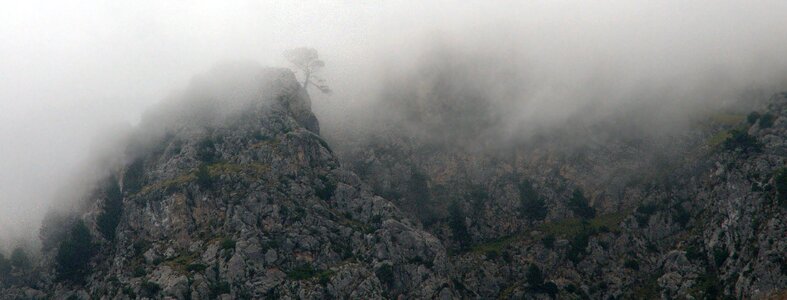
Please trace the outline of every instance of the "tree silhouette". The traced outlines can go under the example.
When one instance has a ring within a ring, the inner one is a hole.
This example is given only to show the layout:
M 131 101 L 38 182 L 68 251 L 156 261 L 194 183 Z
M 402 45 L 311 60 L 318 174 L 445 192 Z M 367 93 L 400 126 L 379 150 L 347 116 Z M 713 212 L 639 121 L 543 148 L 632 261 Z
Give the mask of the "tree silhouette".
M 302 83 L 303 87 L 308 89 L 309 85 L 314 86 L 322 92 L 327 94 L 331 93 L 331 89 L 326 85 L 324 80 L 316 76 L 315 73 L 322 69 L 325 65 L 324 61 L 320 60 L 317 52 L 314 48 L 301 47 L 286 51 L 284 54 L 285 58 L 297 68 L 302 74 L 304 78 Z
M 26 269 L 30 268 L 32 264 L 30 258 L 25 250 L 21 247 L 17 247 L 12 252 L 10 261 L 12 266 L 18 269 Z
M 94 253 L 94 246 L 92 242 L 92 237 L 89 230 L 83 221 L 79 220 L 71 227 L 71 231 L 67 238 L 61 242 L 55 258 L 57 263 L 56 268 L 58 279 L 70 281 L 79 284 L 84 283 L 84 278 L 89 272 L 89 266 L 90 260 Z

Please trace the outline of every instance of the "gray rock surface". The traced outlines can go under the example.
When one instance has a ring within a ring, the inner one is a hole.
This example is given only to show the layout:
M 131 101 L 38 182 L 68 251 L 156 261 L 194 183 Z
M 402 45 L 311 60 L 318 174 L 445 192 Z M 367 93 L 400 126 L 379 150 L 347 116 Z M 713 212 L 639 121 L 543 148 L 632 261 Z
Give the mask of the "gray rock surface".
M 779 299 L 787 295 L 787 203 L 777 191 L 776 174 L 786 166 L 787 100 L 780 94 L 759 112 L 774 115 L 772 127 L 746 123 L 741 117 L 724 124 L 712 122 L 664 137 L 636 137 L 618 134 L 604 126 L 579 129 L 567 140 L 542 140 L 501 145 L 464 146 L 457 142 L 431 143 L 394 126 L 378 138 L 337 147 L 336 153 L 322 136 L 308 96 L 290 71 L 231 63 L 195 78 L 188 90 L 149 111 L 129 141 L 123 162 L 85 198 L 85 205 L 74 217 L 54 217 L 42 228 L 42 259 L 32 271 L 0 282 L 1 299 L 554 299 Z M 64 230 L 80 218 L 92 233 L 96 250 L 84 283 L 66 282 L 57 278 L 55 255 Z M 105 235 L 98 217 L 106 213 L 113 184 L 119 187 L 123 206 L 112 238 Z M 762 146 L 756 152 L 743 142 L 726 143 L 724 133 L 737 127 Z

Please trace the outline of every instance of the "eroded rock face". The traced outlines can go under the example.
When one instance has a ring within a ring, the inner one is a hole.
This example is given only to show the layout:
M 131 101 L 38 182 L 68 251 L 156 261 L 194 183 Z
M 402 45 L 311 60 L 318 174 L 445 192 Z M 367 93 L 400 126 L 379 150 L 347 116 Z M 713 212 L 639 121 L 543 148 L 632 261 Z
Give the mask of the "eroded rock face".
M 371 193 L 352 172 L 343 169 L 327 144 L 319 135 L 319 126 L 311 110 L 308 96 L 288 70 L 233 65 L 220 67 L 203 76 L 197 77 L 181 98 L 176 98 L 146 116 L 130 146 L 131 160 L 114 175 L 121 187 L 123 211 L 113 241 L 98 233 L 95 216 L 101 214 L 103 198 L 92 199 L 100 204 L 83 214 L 102 250 L 93 260 L 94 265 L 84 287 L 52 282 L 46 284 L 57 289 L 49 296 L 64 298 L 81 293 L 107 298 L 136 298 L 211 299 L 220 298 L 245 299 L 278 298 L 304 299 L 345 298 L 370 299 L 402 296 L 409 298 L 453 297 L 453 287 L 447 276 L 448 271 L 446 250 L 435 237 L 417 229 L 388 201 Z
M 473 150 L 474 144 L 440 143 L 408 134 L 404 125 L 388 124 L 386 131 L 358 145 L 338 149 L 346 164 L 367 180 L 374 190 L 392 201 L 412 217 L 418 219 L 452 251 L 453 278 L 463 286 L 462 296 L 474 298 L 535 298 L 549 296 L 548 288 L 526 284 L 528 265 L 537 265 L 558 289 L 550 295 L 563 299 L 589 297 L 594 299 L 619 298 L 658 298 L 783 297 L 787 283 L 787 254 L 784 250 L 786 206 L 778 203 L 774 189 L 775 173 L 785 168 L 785 143 L 787 136 L 787 100 L 783 94 L 775 97 L 759 113 L 772 116 L 770 127 L 759 122 L 747 123 L 742 115 L 725 125 L 712 121 L 672 134 L 668 139 L 647 137 L 632 139 L 598 126 L 583 132 L 579 127 L 574 134 L 581 141 L 568 148 L 562 137 L 512 145 L 494 145 L 490 151 Z M 759 152 L 745 138 L 724 140 L 725 134 L 736 127 L 762 146 Z M 596 215 L 587 217 L 574 203 L 576 191 L 580 192 Z
M 786 168 L 787 99 L 778 96 L 764 112 L 773 116 L 771 126 L 742 122 L 711 130 L 706 128 L 680 133 L 670 145 L 658 139 L 631 140 L 614 136 L 596 140 L 591 133 L 581 148 L 562 151 L 559 143 L 515 144 L 486 151 L 464 147 L 442 148 L 405 135 L 388 135 L 350 151 L 341 148 L 338 156 L 323 139 L 308 96 L 289 71 L 244 64 L 224 65 L 194 79 L 189 89 L 148 112 L 129 142 L 124 162 L 100 183 L 77 216 L 65 217 L 45 226 L 43 262 L 27 279 L 0 285 L 0 298 L 155 299 L 555 299 L 692 299 L 784 297 L 787 284 L 787 204 L 776 191 L 776 173 Z M 57 279 L 56 257 L 59 240 L 76 219 L 83 220 L 93 237 L 96 249 L 83 284 Z M 755 152 L 744 138 L 730 145 L 709 142 L 715 133 L 739 127 L 762 146 Z M 114 199 L 120 199 L 119 218 L 106 220 Z M 655 154 L 663 150 L 682 153 L 669 161 Z

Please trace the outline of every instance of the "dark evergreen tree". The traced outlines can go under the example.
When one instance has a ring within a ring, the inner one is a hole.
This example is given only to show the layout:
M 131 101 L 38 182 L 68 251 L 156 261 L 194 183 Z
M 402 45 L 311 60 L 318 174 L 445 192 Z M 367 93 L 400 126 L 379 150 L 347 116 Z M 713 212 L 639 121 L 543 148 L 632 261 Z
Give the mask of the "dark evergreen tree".
M 574 214 L 583 219 L 589 219 L 594 218 L 596 213 L 594 208 L 590 207 L 587 200 L 581 191 L 577 189 L 574 192 L 568 203 L 568 207 L 574 212 Z
M 531 264 L 528 268 L 526 275 L 526 280 L 529 285 L 534 288 L 540 287 L 544 282 L 544 279 L 543 274 L 539 267 L 534 264 Z
M 524 180 L 519 185 L 519 196 L 521 205 L 520 208 L 522 214 L 531 219 L 536 220 L 543 220 L 547 215 L 548 211 L 543 198 L 535 190 L 529 180 Z
M 89 273 L 89 263 L 94 253 L 94 247 L 91 233 L 83 221 L 79 220 L 73 225 L 69 234 L 61 243 L 56 254 L 56 263 L 57 279 L 67 281 L 77 284 L 84 283 L 84 277 Z
M 11 275 L 10 274 L 12 268 L 11 263 L 1 252 L 0 255 L 0 283 L 2 283 L 2 279 L 6 278 Z
M 29 269 L 32 264 L 29 256 L 25 250 L 21 247 L 16 247 L 12 252 L 10 259 L 10 262 L 13 267 L 17 269 Z
M 120 188 L 116 179 L 113 177 L 108 180 L 105 190 L 106 199 L 103 206 L 103 210 L 99 215 L 96 220 L 97 225 L 100 232 L 106 239 L 112 241 L 115 237 L 116 228 L 118 225 L 123 212 L 122 195 Z
M 465 222 L 465 215 L 458 203 L 454 200 L 449 207 L 449 217 L 448 224 L 451 230 L 452 236 L 455 241 L 458 242 L 461 249 L 466 249 L 469 245 L 469 234 Z

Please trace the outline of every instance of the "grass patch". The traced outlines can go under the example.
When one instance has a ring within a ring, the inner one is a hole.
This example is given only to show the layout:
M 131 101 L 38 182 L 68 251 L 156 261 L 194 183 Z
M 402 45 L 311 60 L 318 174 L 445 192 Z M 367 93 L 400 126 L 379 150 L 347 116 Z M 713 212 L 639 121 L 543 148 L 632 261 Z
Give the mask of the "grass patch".
M 286 273 L 288 278 L 292 280 L 304 280 L 309 279 L 317 275 L 318 273 L 311 265 L 307 264 L 303 264 L 295 267 L 290 271 Z
M 559 221 L 546 223 L 538 228 L 545 233 L 546 239 L 546 244 L 554 244 L 554 238 L 557 236 L 570 239 L 588 232 L 619 232 L 619 224 L 631 213 L 627 212 L 621 212 L 597 216 L 597 217 L 584 221 L 578 218 L 572 218 Z M 486 254 L 493 253 L 499 254 L 507 246 L 519 240 L 523 240 L 528 236 L 524 233 L 520 233 L 500 238 L 486 243 L 477 244 L 469 247 L 468 251 L 461 251 L 455 254 L 470 253 Z
M 185 273 L 191 271 L 190 268 L 193 265 L 195 265 L 195 261 L 199 258 L 197 254 L 183 254 L 168 260 L 164 263 L 172 268 L 182 273 Z
M 479 253 L 483 254 L 492 253 L 500 254 L 501 250 L 512 243 L 524 237 L 521 235 L 511 235 L 486 243 L 478 244 L 471 247 L 470 248 L 469 252 L 474 253 Z
M 593 219 L 585 220 L 574 218 L 543 224 L 540 229 L 549 235 L 560 236 L 569 240 L 570 248 L 566 255 L 568 259 L 575 263 L 579 262 L 585 254 L 585 250 L 589 242 L 590 237 L 599 233 L 610 232 L 619 232 L 619 223 L 623 221 L 629 214 L 628 212 L 621 212 L 597 216 Z
M 189 183 L 197 180 L 201 177 L 217 178 L 222 175 L 233 174 L 242 174 L 248 179 L 256 179 L 261 175 L 270 172 L 270 165 L 260 163 L 238 164 L 223 162 L 217 162 L 208 165 L 203 168 L 195 168 L 186 173 L 173 178 L 158 181 L 152 184 L 143 187 L 138 194 L 146 194 L 152 191 L 163 189 L 167 190 L 171 188 Z
M 331 278 L 335 273 L 335 272 L 330 270 L 326 270 L 317 274 L 318 281 L 321 285 L 325 286 L 329 283 Z
M 705 144 L 711 148 L 715 148 L 722 144 L 724 141 L 728 139 L 731 135 L 728 131 L 722 131 L 715 134 L 706 140 Z
M 720 114 L 715 114 L 710 117 L 710 121 L 715 124 L 731 126 L 737 125 L 746 119 L 746 115 L 740 114 L 722 113 L 718 113 Z
M 601 215 L 588 220 L 584 225 L 582 220 L 578 218 L 572 218 L 543 224 L 540 229 L 548 234 L 569 238 L 573 237 L 581 233 L 587 229 L 589 229 L 601 232 L 608 231 L 615 232 L 619 232 L 619 225 L 629 214 L 629 212 L 618 212 L 609 214 Z
M 144 187 L 140 190 L 139 194 L 146 194 L 152 191 L 162 189 L 168 189 L 177 186 L 182 185 L 197 179 L 195 172 L 189 172 L 189 173 L 178 176 L 174 178 L 164 180 L 153 183 Z
M 237 164 L 222 162 L 218 162 L 220 163 L 215 163 L 208 166 L 208 171 L 211 176 L 218 176 L 228 174 L 232 174 L 243 173 L 247 172 L 253 175 L 257 175 L 267 173 L 270 171 L 270 166 L 266 164 L 258 163 L 241 164 Z
M 651 276 L 641 283 L 633 288 L 630 299 L 660 299 L 660 288 L 658 284 L 658 276 Z
M 236 241 L 230 238 L 226 238 L 224 239 L 223 239 L 220 245 L 220 248 L 223 250 L 228 250 L 232 249 L 234 250 L 236 246 Z

